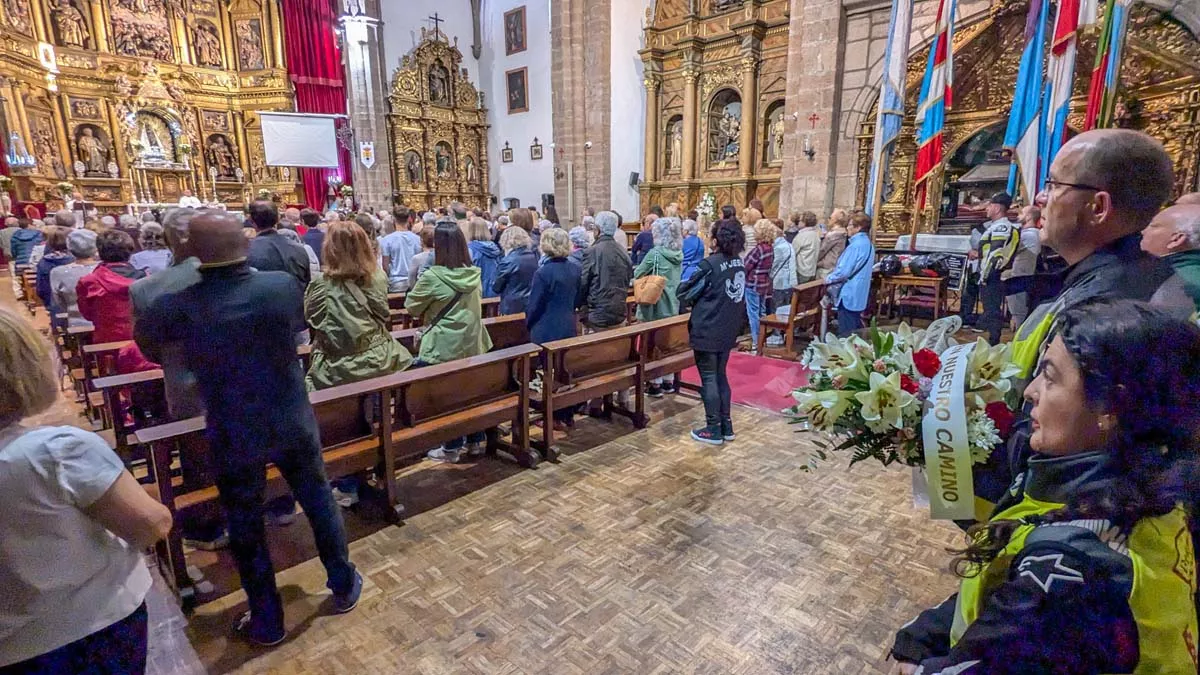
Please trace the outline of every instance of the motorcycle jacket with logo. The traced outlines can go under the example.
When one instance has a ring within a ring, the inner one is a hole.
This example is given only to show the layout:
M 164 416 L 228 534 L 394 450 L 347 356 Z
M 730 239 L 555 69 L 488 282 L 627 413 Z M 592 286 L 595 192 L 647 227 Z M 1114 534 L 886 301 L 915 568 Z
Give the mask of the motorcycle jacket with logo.
M 1127 530 L 1101 519 L 1048 522 L 1040 517 L 1061 507 L 1074 494 L 1094 489 L 1114 478 L 1105 454 L 1095 452 L 1063 457 L 1032 457 L 992 519 L 1018 522 L 1007 546 L 998 556 L 961 582 L 959 593 L 937 607 L 924 612 L 898 632 L 891 655 L 901 662 L 920 664 L 919 675 L 1050 674 L 1059 675 L 1124 673 L 1174 675 L 1196 675 L 1197 639 L 1195 556 L 1184 510 L 1178 507 L 1165 515 L 1142 519 Z

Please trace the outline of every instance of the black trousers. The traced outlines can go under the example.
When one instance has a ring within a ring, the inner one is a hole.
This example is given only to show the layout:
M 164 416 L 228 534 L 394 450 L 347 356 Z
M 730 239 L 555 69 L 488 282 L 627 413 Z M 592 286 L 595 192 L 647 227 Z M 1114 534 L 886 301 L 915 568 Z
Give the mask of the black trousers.
M 267 544 L 264 521 L 264 497 L 266 486 L 266 464 L 242 464 L 224 468 L 216 479 L 220 501 L 227 514 L 230 539 L 230 545 L 255 623 L 266 628 L 283 628 L 283 609 Z M 354 582 L 354 566 L 350 563 L 344 525 L 326 476 L 319 444 L 314 437 L 310 443 L 299 439 L 296 447 L 271 453 L 271 460 L 279 469 L 310 523 L 321 561 L 328 575 L 328 587 L 336 593 L 348 593 Z
M 85 673 L 89 675 L 130 675 L 144 673 L 146 668 L 148 624 L 146 605 L 144 601 L 135 611 L 125 618 L 78 640 L 36 657 L 0 668 L 0 675 L 59 675 L 69 673 Z
M 977 302 L 979 298 L 979 286 L 975 274 L 968 270 L 964 270 L 964 276 L 962 292 L 960 302 L 960 316 L 964 325 L 973 325 L 975 321 L 975 310 Z
M 730 351 L 716 352 L 694 351 L 695 361 L 701 380 L 701 398 L 705 409 L 706 427 L 711 431 L 720 432 L 724 426 L 731 428 L 731 390 L 726 374 Z
M 988 341 L 993 345 L 999 344 L 1002 329 L 1004 324 L 1003 302 L 1006 294 L 1005 284 L 1001 281 L 999 272 L 993 272 L 981 285 L 979 289 L 980 298 L 983 305 L 983 312 L 980 322 L 980 328 L 988 332 Z

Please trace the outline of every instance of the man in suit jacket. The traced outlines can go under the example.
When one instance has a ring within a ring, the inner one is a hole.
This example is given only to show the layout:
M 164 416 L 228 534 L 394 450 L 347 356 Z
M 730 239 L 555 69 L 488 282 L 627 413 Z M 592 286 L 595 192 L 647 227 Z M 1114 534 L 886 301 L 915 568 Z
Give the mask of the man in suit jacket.
M 255 237 L 250 243 L 247 261 L 252 268 L 261 271 L 281 271 L 286 272 L 298 280 L 302 287 L 306 287 L 311 277 L 308 257 L 303 248 L 288 241 L 278 234 L 279 213 L 277 207 L 271 201 L 259 200 L 252 203 L 249 209 L 249 215 L 257 232 Z

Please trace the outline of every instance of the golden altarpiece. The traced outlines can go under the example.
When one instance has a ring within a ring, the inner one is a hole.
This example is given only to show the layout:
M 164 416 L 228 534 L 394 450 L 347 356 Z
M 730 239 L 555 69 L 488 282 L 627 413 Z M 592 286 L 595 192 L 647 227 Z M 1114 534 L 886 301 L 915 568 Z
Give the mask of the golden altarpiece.
M 954 45 L 954 108 L 948 113 L 945 128 L 945 162 L 930 184 L 930 202 L 926 211 L 913 220 L 915 151 L 913 122 L 929 47 L 916 49 L 908 64 L 906 117 L 895 156 L 885 180 L 884 201 L 876 233 L 881 246 L 890 246 L 897 236 L 915 229 L 922 232 L 961 233 L 951 225 L 950 208 L 968 207 L 982 197 L 953 189 L 959 179 L 983 163 L 1001 158 L 1005 178 L 1008 170 L 1000 151 L 1013 97 L 1016 77 L 1024 44 L 1024 28 L 1028 6 L 1025 0 L 998 0 L 987 18 L 956 31 Z M 1176 175 L 1175 195 L 1195 189 L 1200 171 L 1200 42 L 1185 26 L 1168 15 L 1138 3 L 1132 11 L 1117 100 L 1116 125 L 1141 130 L 1163 142 L 1174 163 Z M 1079 45 L 1072 112 L 1067 123 L 1071 130 L 1081 129 L 1097 40 L 1098 29 L 1083 35 Z M 875 113 L 873 109 L 859 129 L 857 204 L 864 203 L 874 131 Z
M 640 190 L 641 212 L 646 212 L 651 204 L 695 205 L 710 188 L 719 204 L 745 204 L 756 197 L 762 200 L 769 215 L 778 211 L 783 142 L 783 122 L 789 25 L 788 0 L 659 0 L 645 32 L 646 48 L 641 51 L 647 100 L 645 175 Z
M 392 155 L 393 182 L 403 204 L 411 208 L 428 209 L 454 201 L 485 209 L 489 207 L 486 109 L 476 88 L 469 80 L 456 39 L 452 45 L 442 32 L 422 29 L 422 41 L 402 61 L 392 78 L 388 124 Z
M 285 68 L 282 44 L 282 22 L 277 0 L 0 0 L 0 106 L 0 129 L 14 181 L 14 196 L 21 202 L 45 202 L 51 210 L 63 204 L 59 185 L 67 183 L 100 208 L 177 201 L 185 188 L 202 198 L 239 206 L 263 188 L 279 195 L 286 203 L 298 202 L 298 171 L 266 166 L 257 110 L 293 110 L 293 97 Z

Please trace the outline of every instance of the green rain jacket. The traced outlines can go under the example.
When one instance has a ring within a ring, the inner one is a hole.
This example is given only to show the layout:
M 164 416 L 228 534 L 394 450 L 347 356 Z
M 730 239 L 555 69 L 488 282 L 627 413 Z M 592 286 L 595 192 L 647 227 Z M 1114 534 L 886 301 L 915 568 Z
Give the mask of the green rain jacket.
M 438 322 L 424 333 L 420 342 L 419 359 L 427 364 L 436 364 L 487 353 L 493 346 L 490 337 L 482 323 L 481 294 L 481 270 L 472 266 L 451 269 L 435 264 L 422 274 L 416 284 L 407 294 L 405 306 L 414 317 L 420 317 L 422 326 L 429 326 L 443 309 L 459 293 L 463 293 L 451 310 Z
M 412 356 L 388 331 L 389 308 L 387 303 L 388 281 L 382 270 L 376 270 L 365 287 L 360 287 L 357 283 L 323 277 L 310 282 L 305 295 L 305 317 L 312 330 L 312 346 L 311 363 L 305 385 L 311 391 L 359 381 L 406 369 L 412 361 Z
M 654 246 L 634 271 L 634 279 L 650 275 L 662 276 L 666 278 L 666 285 L 657 303 L 653 305 L 637 305 L 636 316 L 639 322 L 643 322 L 672 317 L 679 314 L 679 304 L 676 292 L 680 283 L 683 255 L 682 251 L 668 249 L 662 246 Z

